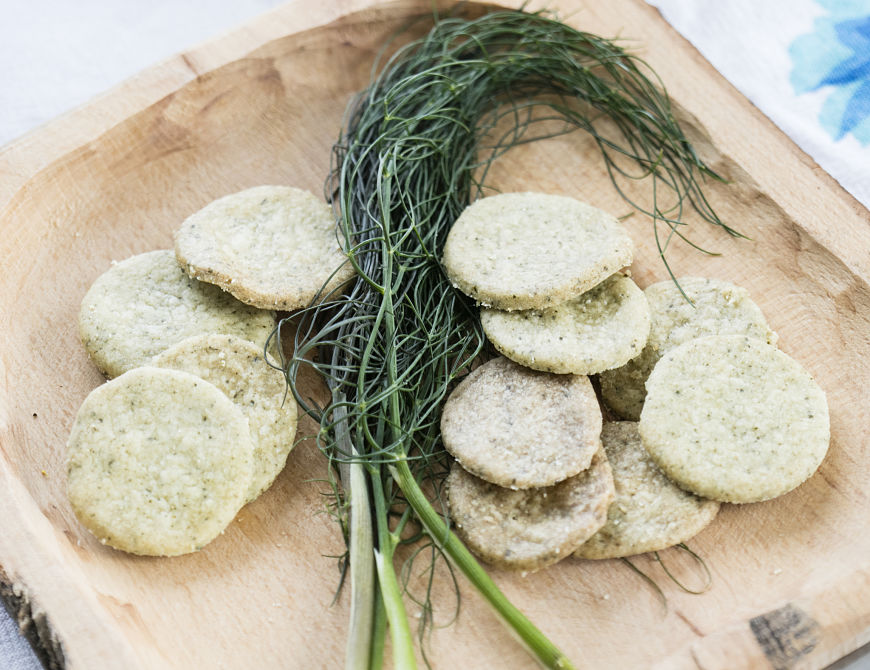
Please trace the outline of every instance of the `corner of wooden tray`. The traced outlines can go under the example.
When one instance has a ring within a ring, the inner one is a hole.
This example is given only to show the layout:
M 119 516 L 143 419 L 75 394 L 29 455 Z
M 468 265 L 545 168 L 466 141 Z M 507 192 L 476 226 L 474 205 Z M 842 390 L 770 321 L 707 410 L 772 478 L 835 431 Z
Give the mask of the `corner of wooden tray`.
M 9 614 L 17 624 L 21 633 L 27 640 L 43 667 L 49 670 L 66 670 L 66 663 L 62 644 L 53 630 L 45 613 L 33 607 L 26 586 L 13 581 L 0 564 L 0 598 Z
M 71 549 L 61 545 L 68 540 L 54 529 L 24 486 L 15 476 L 3 453 L 0 434 L 0 517 L 4 522 L 0 540 L 0 597 L 45 667 L 50 669 L 79 670 L 98 668 L 105 670 L 141 670 L 143 666 L 140 659 L 114 619 L 98 602 L 97 594 L 92 590 L 78 567 L 64 556 Z M 74 639 L 78 642 L 74 646 L 66 642 Z

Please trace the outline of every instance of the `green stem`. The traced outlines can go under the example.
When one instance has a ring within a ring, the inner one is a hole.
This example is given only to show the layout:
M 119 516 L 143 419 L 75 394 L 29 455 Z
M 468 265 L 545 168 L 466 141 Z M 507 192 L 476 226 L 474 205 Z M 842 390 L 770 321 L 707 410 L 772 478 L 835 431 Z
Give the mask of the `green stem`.
M 387 613 L 391 628 L 391 639 L 394 645 L 394 664 L 396 668 L 405 667 L 412 668 L 416 667 L 412 638 L 393 563 L 393 550 L 398 540 L 398 530 L 395 535 L 391 533 L 389 537 L 391 542 L 389 555 L 375 556 L 380 575 L 383 566 L 388 582 L 381 575 L 381 591 L 384 596 Z M 390 282 L 399 281 L 405 270 L 400 266 L 398 270 L 398 278 L 393 279 L 393 250 L 390 244 L 390 212 L 383 209 L 381 213 L 385 235 L 382 251 L 382 261 L 384 269 L 385 287 L 384 297 L 379 316 L 383 314 L 385 331 L 390 342 L 396 333 L 395 319 Z M 389 400 L 390 420 L 394 437 L 399 437 L 401 424 L 396 394 L 392 394 Z M 388 352 L 387 378 L 389 386 L 395 386 L 397 375 L 396 346 L 390 346 Z M 404 652 L 403 656 L 406 666 L 400 666 L 398 657 L 399 651 L 396 646 L 399 633 Z M 395 602 L 395 610 L 391 614 L 391 606 Z M 394 169 L 394 164 L 389 164 L 387 169 Z M 388 194 L 390 189 L 388 184 L 386 190 Z M 396 629 L 396 625 L 401 626 L 401 630 Z M 383 565 L 386 560 L 388 567 Z
M 351 586 L 350 622 L 346 649 L 345 670 L 369 670 L 372 651 L 375 597 L 375 573 L 373 535 L 370 501 L 364 466 L 356 460 L 342 465 L 342 483 L 350 499 L 349 538 L 349 563 Z M 336 423 L 336 440 L 346 452 L 356 457 L 357 452 L 349 436 L 343 396 L 335 397 L 334 419 Z
M 431 505 L 420 488 L 405 459 L 400 459 L 389 469 L 408 502 L 433 540 L 438 542 L 453 562 L 492 606 L 503 621 L 527 649 L 543 667 L 568 670 L 574 667 L 567 657 L 533 624 L 508 600 L 462 543 L 449 529 L 442 518 Z
M 381 670 L 383 666 L 383 659 L 385 646 L 386 628 L 386 612 L 383 597 L 379 589 L 375 592 L 374 617 L 371 647 L 370 670 Z
M 378 543 L 379 549 L 374 551 L 374 556 L 386 617 L 390 627 L 390 635 L 393 648 L 393 667 L 397 670 L 416 670 L 416 663 L 413 642 L 401 593 L 393 562 L 394 550 L 397 542 L 395 536 L 389 531 L 386 505 L 382 482 L 379 470 L 371 470 L 372 485 L 376 519 L 378 526 Z

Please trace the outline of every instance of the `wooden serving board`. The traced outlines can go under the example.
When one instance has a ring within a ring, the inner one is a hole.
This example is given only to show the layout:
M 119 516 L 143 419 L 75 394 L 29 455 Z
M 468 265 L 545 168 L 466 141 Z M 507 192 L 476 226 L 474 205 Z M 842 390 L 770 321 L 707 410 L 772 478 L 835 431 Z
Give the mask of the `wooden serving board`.
M 260 183 L 289 183 L 320 192 L 348 96 L 366 84 L 372 59 L 388 36 L 410 17 L 430 12 L 428 0 L 401 0 L 382 6 L 366 0 L 312 3 L 297 0 L 220 39 L 154 67 L 87 105 L 0 150 L 0 576 L 4 595 L 51 666 L 71 669 L 340 668 L 348 613 L 347 593 L 332 602 L 339 575 L 334 558 L 344 547 L 321 496 L 324 462 L 310 442 L 298 446 L 274 488 L 241 512 L 227 533 L 198 554 L 170 559 L 136 558 L 102 546 L 76 522 L 64 494 L 64 446 L 74 415 L 87 393 L 102 381 L 77 340 L 77 310 L 88 285 L 116 259 L 172 244 L 172 233 L 184 217 L 218 196 Z M 732 183 L 709 185 L 710 197 L 722 216 L 753 241 L 731 240 L 710 227 L 695 226 L 694 239 L 723 255 L 709 258 L 678 244 L 669 255 L 677 273 L 726 278 L 748 287 L 780 336 L 781 347 L 811 371 L 828 394 L 833 436 L 829 455 L 816 475 L 797 490 L 770 503 L 724 507 L 717 520 L 691 543 L 713 571 L 713 587 L 701 596 L 681 592 L 648 556 L 636 560 L 666 591 L 668 606 L 620 561 L 584 562 L 571 559 L 532 575 L 492 572 L 502 589 L 582 668 L 819 668 L 870 640 L 870 434 L 865 412 L 870 402 L 870 216 L 726 82 L 650 8 L 639 0 L 557 0 L 555 4 L 571 25 L 607 36 L 624 35 L 661 75 L 704 158 Z M 629 210 L 614 192 L 590 141 L 576 134 L 518 148 L 499 160 L 490 182 L 504 189 L 529 189 L 574 195 L 621 216 Z M 465 583 L 459 620 L 427 639 L 434 668 L 526 668 L 532 662 Z M 647 221 L 638 215 L 627 220 L 639 248 L 634 274 L 642 286 L 664 277 Z M 662 556 L 686 582 L 700 582 L 698 571 L 676 550 Z M 454 600 L 442 584 L 438 621 L 448 619 Z

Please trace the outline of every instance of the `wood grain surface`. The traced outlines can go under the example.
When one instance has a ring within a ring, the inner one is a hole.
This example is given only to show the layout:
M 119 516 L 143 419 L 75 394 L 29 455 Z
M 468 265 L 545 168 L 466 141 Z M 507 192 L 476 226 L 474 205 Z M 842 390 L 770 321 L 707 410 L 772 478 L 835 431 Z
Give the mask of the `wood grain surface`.
M 97 668 L 340 668 L 348 610 L 347 593 L 332 602 L 339 575 L 333 556 L 344 549 L 336 527 L 324 512 L 323 460 L 310 442 L 299 445 L 273 489 L 242 511 L 225 534 L 198 554 L 170 559 L 135 558 L 102 546 L 76 522 L 64 493 L 64 447 L 74 414 L 87 393 L 103 381 L 77 340 L 77 310 L 87 287 L 114 260 L 172 244 L 172 232 L 188 214 L 221 195 L 261 183 L 286 183 L 320 192 L 348 97 L 366 84 L 373 58 L 388 36 L 411 17 L 428 13 L 430 2 L 414 0 L 375 5 L 369 0 L 310 4 L 297 0 L 220 39 L 150 69 L 89 104 L 0 150 L 0 557 L 2 592 L 41 646 L 47 664 L 77 670 Z M 775 501 L 745 506 L 725 505 L 717 520 L 691 543 L 713 571 L 713 587 L 701 596 L 686 594 L 668 581 L 650 556 L 635 562 L 660 582 L 669 600 L 666 611 L 654 592 L 619 561 L 567 561 L 530 576 L 492 571 L 497 584 L 582 668 L 820 668 L 870 639 L 870 423 L 864 418 L 870 399 L 870 215 L 779 132 L 641 1 L 558 0 L 555 5 L 571 25 L 604 35 L 628 37 L 663 79 L 704 158 L 731 183 L 709 185 L 710 198 L 723 217 L 753 240 L 730 240 L 709 227 L 695 226 L 693 239 L 723 254 L 712 258 L 676 244 L 669 255 L 677 273 L 718 277 L 746 285 L 780 336 L 781 347 L 814 374 L 830 400 L 832 434 L 830 453 L 817 474 L 799 489 Z M 511 150 L 495 166 L 489 182 L 505 190 L 529 189 L 573 195 L 621 216 L 629 211 L 613 190 L 589 139 L 577 133 Z M 459 620 L 427 638 L 434 668 L 527 668 L 532 663 L 465 583 Z M 632 271 L 641 286 L 665 278 L 647 221 L 636 215 L 627 221 L 640 252 Z M 662 556 L 687 583 L 702 579 L 680 551 L 668 550 Z M 453 604 L 450 587 L 439 587 L 440 621 L 448 620 Z M 640 183 L 631 192 L 641 199 L 649 197 Z

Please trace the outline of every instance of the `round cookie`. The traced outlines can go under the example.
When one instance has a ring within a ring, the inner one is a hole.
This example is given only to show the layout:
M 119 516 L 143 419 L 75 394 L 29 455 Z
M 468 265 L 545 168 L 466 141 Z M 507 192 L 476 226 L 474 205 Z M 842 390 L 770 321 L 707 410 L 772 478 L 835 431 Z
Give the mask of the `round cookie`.
M 556 375 L 534 371 L 501 357 L 487 362 L 470 373 L 453 391 L 445 404 L 441 421 L 442 438 L 446 449 L 471 473 L 489 482 L 512 489 L 522 489 L 549 486 L 574 475 L 587 468 L 600 444 L 602 418 L 594 391 L 587 377 L 576 375 Z
M 190 279 L 178 265 L 171 250 L 158 250 L 134 256 L 114 265 L 94 282 L 82 301 L 79 318 L 80 335 L 84 346 L 99 369 L 110 378 L 137 367 L 148 364 L 154 355 L 190 336 L 208 333 L 228 333 L 249 340 L 262 349 L 275 326 L 274 314 L 241 303 L 219 288 Z
M 507 193 L 480 199 L 465 209 L 449 231 L 443 254 L 444 268 L 453 285 L 482 304 L 504 310 L 539 309 L 563 302 L 594 287 L 618 270 L 630 264 L 633 256 L 633 244 L 626 230 L 614 217 L 596 208 L 568 197 L 536 193 Z
M 307 191 L 287 186 L 259 186 L 220 198 L 187 218 L 176 234 L 175 249 L 178 261 L 192 277 L 219 286 L 244 302 L 264 309 L 293 310 L 307 306 L 328 282 L 324 295 L 337 288 L 354 276 L 354 271 L 338 244 L 334 214 L 327 204 Z
M 660 358 L 670 349 L 694 338 L 720 334 L 740 334 L 761 339 L 775 345 L 777 337 L 769 328 L 760 309 L 751 299 L 747 290 L 726 281 L 692 277 L 678 278 L 679 284 L 693 303 L 689 303 L 671 279 L 651 285 L 645 291 L 651 315 L 651 322 L 648 340 L 640 355 L 620 368 L 603 372 L 600 377 L 602 397 L 607 405 L 623 418 L 638 421 L 646 395 L 645 383 L 650 373 Z
M 662 473 L 643 448 L 635 421 L 605 423 L 602 432 L 602 444 L 611 467 L 615 486 L 615 496 L 608 510 L 606 524 L 573 554 L 579 558 L 602 559 L 623 557 L 663 549 L 688 540 L 699 532 L 715 518 L 720 506 L 718 502 L 701 498 L 679 488 Z
M 592 289 L 564 303 L 540 310 L 507 311 L 485 308 L 481 312 L 481 323 L 488 338 L 503 355 L 527 367 L 555 373 L 592 374 L 620 366 L 639 354 L 646 342 L 650 324 L 649 308 L 644 294 L 630 278 L 620 275 L 614 275 Z
M 171 556 L 196 551 L 220 534 L 245 502 L 252 474 L 252 448 L 247 422 L 239 409 L 219 390 L 205 381 L 188 373 L 143 366 L 95 389 L 83 402 L 75 420 L 67 446 L 68 495 L 77 518 L 103 543 L 134 554 Z
M 154 358 L 152 365 L 179 370 L 196 375 L 220 389 L 239 407 L 248 420 L 253 446 L 253 478 L 246 497 L 248 501 L 254 500 L 269 487 L 284 468 L 289 453 L 293 446 L 297 423 L 297 408 L 292 396 L 287 393 L 284 375 L 265 361 L 262 350 L 251 343 L 231 335 L 214 334 L 188 338 Z
M 793 358 L 760 340 L 738 334 L 694 339 L 670 350 L 659 362 L 647 381 L 647 398 L 641 416 L 639 429 L 643 444 L 657 465 L 677 484 L 701 496 L 725 502 L 747 503 L 769 499 L 792 490 L 813 474 L 826 454 L 830 439 L 829 418 L 825 394 Z
M 502 488 L 473 476 L 454 462 L 447 480 L 449 509 L 458 537 L 481 559 L 499 568 L 519 570 L 536 570 L 552 564 L 569 555 L 598 530 L 606 521 L 608 507 L 613 497 L 613 479 L 604 453 L 599 448 L 588 469 L 551 487 L 518 491 Z

